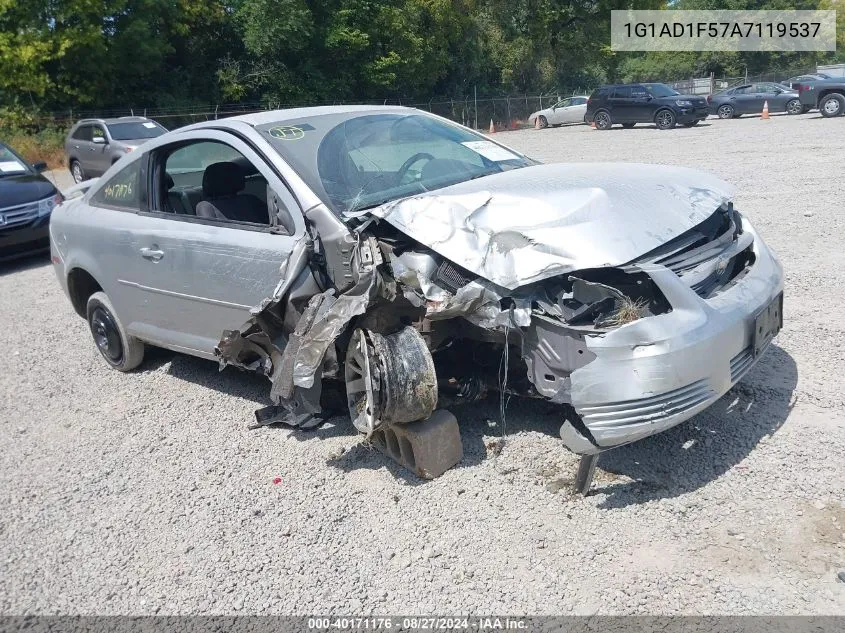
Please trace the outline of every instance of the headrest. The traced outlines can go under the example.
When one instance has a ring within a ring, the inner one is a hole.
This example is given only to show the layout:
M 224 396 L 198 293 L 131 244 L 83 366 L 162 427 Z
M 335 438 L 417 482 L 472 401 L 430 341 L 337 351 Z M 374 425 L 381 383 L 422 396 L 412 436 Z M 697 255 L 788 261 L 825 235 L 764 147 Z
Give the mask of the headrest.
M 202 187 L 204 197 L 211 198 L 230 196 L 234 195 L 243 190 L 245 186 L 245 179 L 242 170 L 237 164 L 230 162 L 220 162 L 209 165 L 204 171 Z
M 166 188 L 168 191 L 174 187 L 175 185 L 174 181 L 171 175 L 169 174 L 165 174 L 166 176 Z

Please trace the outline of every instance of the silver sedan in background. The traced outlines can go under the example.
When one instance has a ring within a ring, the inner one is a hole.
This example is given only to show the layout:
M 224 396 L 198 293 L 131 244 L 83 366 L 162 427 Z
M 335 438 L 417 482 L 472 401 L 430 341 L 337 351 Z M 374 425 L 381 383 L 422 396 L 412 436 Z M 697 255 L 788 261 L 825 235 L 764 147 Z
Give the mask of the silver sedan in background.
M 564 124 L 575 123 L 586 123 L 585 119 L 588 97 L 581 95 L 561 99 L 552 106 L 533 113 L 529 117 L 529 122 L 533 125 L 537 125 L 542 128 Z

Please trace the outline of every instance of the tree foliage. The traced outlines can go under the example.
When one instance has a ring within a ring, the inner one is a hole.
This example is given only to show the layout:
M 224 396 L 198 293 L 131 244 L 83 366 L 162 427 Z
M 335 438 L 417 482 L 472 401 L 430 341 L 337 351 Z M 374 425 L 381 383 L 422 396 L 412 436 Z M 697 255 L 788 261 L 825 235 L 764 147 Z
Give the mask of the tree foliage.
M 736 74 L 766 70 L 773 65 L 790 69 L 826 58 L 816 54 L 699 53 L 613 53 L 609 47 L 610 12 L 618 8 L 837 8 L 841 23 L 845 16 L 843 0 L 655 0 L 0 0 L 0 108 L 53 110 L 168 106 L 225 101 L 266 100 L 284 104 L 468 95 L 476 88 L 479 95 L 549 90 L 621 79 L 670 79 L 710 73 Z

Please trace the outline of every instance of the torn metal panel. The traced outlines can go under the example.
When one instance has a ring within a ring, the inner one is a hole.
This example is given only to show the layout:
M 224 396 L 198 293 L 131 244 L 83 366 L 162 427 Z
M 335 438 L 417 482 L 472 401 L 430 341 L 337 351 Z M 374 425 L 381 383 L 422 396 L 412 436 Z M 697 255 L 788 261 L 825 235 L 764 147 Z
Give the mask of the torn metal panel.
M 383 205 L 370 212 L 445 258 L 495 284 L 510 290 L 530 283 L 580 269 L 623 265 L 683 234 L 709 217 L 717 208 L 727 205 L 732 195 L 731 187 L 717 178 L 683 168 L 629 164 L 541 165 L 492 175 L 483 178 L 484 190 L 473 180 L 440 189 L 437 193 L 412 197 Z

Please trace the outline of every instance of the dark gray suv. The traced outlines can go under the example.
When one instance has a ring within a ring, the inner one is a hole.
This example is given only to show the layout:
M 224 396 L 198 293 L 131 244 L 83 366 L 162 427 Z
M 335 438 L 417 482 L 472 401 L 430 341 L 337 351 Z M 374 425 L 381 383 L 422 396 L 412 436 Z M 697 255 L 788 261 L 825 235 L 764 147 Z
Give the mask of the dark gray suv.
M 65 142 L 65 151 L 70 171 L 75 182 L 79 183 L 87 179 L 100 176 L 113 164 L 123 156 L 148 140 L 164 134 L 167 130 L 155 121 L 142 117 L 123 117 L 108 119 L 83 119 L 76 123 L 69 132 Z

